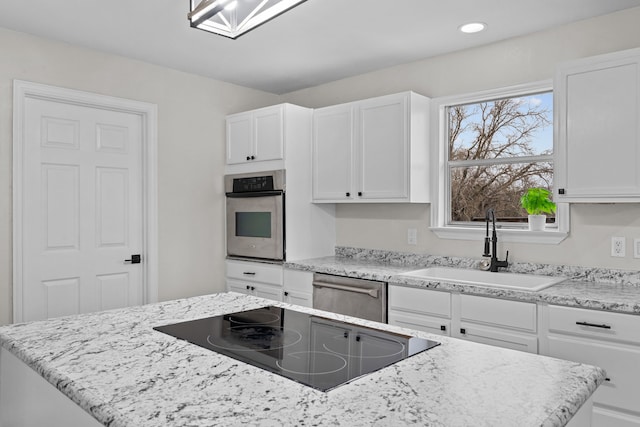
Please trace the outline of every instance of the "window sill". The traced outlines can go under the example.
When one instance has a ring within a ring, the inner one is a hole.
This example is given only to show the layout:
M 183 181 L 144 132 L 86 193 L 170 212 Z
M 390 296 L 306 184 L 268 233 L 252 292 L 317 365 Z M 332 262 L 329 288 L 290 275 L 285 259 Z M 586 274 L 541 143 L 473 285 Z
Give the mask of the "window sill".
M 568 233 L 556 230 L 538 231 L 532 231 L 521 229 L 517 229 L 499 228 L 497 231 L 499 236 L 499 240 L 503 242 L 544 244 L 552 244 L 557 245 L 568 237 Z M 430 227 L 430 230 L 434 232 L 438 237 L 444 239 L 467 240 L 480 240 L 484 239 L 486 232 L 486 228 L 458 227 Z

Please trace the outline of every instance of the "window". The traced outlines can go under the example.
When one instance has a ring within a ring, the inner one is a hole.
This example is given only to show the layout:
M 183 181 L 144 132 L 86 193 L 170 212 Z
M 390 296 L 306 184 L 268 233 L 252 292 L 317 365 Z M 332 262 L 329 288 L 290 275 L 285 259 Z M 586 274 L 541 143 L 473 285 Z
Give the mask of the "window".
M 513 241 L 529 241 L 526 211 L 520 206 L 520 197 L 530 187 L 544 187 L 553 194 L 554 157 L 553 152 L 553 94 L 550 83 L 538 84 L 435 100 L 439 116 L 439 138 L 440 162 L 438 182 L 439 197 L 432 215 L 432 228 L 442 237 L 442 229 L 466 231 L 483 228 L 487 209 L 492 208 L 496 214 L 496 219 L 503 231 L 511 230 L 522 238 Z M 547 215 L 547 231 L 566 232 L 566 224 L 560 224 L 565 218 L 566 207 L 558 205 L 557 215 Z

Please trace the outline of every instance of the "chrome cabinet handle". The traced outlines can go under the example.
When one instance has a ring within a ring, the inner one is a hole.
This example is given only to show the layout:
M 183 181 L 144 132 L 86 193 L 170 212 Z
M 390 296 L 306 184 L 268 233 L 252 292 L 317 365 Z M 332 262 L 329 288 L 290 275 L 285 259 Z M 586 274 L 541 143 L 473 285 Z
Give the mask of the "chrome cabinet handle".
M 606 324 L 595 324 L 587 322 L 582 322 L 578 321 L 577 323 L 576 321 L 576 325 L 592 327 L 600 328 L 605 329 L 611 329 L 611 326 Z

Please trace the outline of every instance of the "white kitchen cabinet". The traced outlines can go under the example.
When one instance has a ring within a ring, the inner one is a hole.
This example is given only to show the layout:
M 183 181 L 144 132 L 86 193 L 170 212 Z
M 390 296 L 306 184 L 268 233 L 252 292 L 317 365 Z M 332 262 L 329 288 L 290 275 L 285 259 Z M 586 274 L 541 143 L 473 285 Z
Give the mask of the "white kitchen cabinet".
M 329 353 L 349 358 L 349 376 L 353 378 L 389 365 L 402 357 L 406 357 L 409 346 L 409 339 L 398 335 L 392 339 L 385 333 L 354 325 L 346 325 L 341 322 L 323 318 L 316 318 L 311 321 L 311 351 L 323 354 Z M 339 370 L 335 373 L 346 380 L 345 370 Z M 314 363 L 313 356 L 310 363 Z
M 227 290 L 279 301 L 283 301 L 283 267 L 280 265 L 232 260 L 226 260 Z
M 355 103 L 351 103 L 317 109 L 313 113 L 313 148 L 312 152 L 313 164 L 312 192 L 314 201 L 323 201 L 348 200 L 353 198 L 353 174 L 355 150 L 355 132 L 354 125 Z
M 400 286 L 389 284 L 388 289 L 388 323 L 394 325 L 441 335 L 449 336 L 451 329 L 451 293 L 424 289 Z
M 308 307 L 312 307 L 313 277 L 313 272 L 288 269 L 284 268 L 284 283 L 283 290 L 284 302 Z
M 491 345 L 534 353 L 538 353 L 537 318 L 537 305 L 532 303 L 460 294 L 456 294 L 454 300 L 454 325 L 451 336 Z
M 259 297 L 272 300 L 279 301 L 283 301 L 283 288 L 270 285 L 248 281 L 249 280 L 241 281 L 231 279 L 227 279 L 227 287 L 228 291 L 236 292 Z
M 557 130 L 556 162 L 554 179 L 557 192 L 555 200 L 561 202 L 640 202 L 640 48 L 626 51 L 583 59 L 564 64 L 558 67 L 554 85 L 554 119 Z
M 428 135 L 429 113 L 429 99 L 411 92 L 407 92 L 318 109 L 314 113 L 313 148 L 313 201 L 317 203 L 357 202 L 416 202 L 425 203 L 429 201 Z
M 543 307 L 543 328 L 541 342 L 541 354 L 603 367 L 607 374 L 607 381 L 597 389 L 593 396 L 594 403 L 592 426 L 597 427 L 621 427 L 640 426 L 640 344 L 640 316 L 628 315 L 617 313 L 549 305 Z
M 235 164 L 282 159 L 284 154 L 284 115 L 285 107 L 283 104 L 227 116 L 226 124 L 227 164 Z

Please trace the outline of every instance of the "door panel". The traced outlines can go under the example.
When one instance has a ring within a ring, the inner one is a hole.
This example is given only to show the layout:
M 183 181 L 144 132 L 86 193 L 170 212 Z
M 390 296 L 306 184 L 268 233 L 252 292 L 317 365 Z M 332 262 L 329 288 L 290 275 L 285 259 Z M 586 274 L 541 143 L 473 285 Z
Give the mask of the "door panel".
M 124 169 L 102 168 L 97 168 L 96 197 L 97 208 L 96 212 L 98 247 L 113 246 L 125 246 L 128 242 L 129 218 L 128 207 L 127 203 L 129 187 L 128 178 L 128 170 Z
M 79 171 L 77 166 L 49 164 L 42 164 L 42 207 L 45 215 L 44 250 L 46 251 L 66 249 L 79 250 Z

